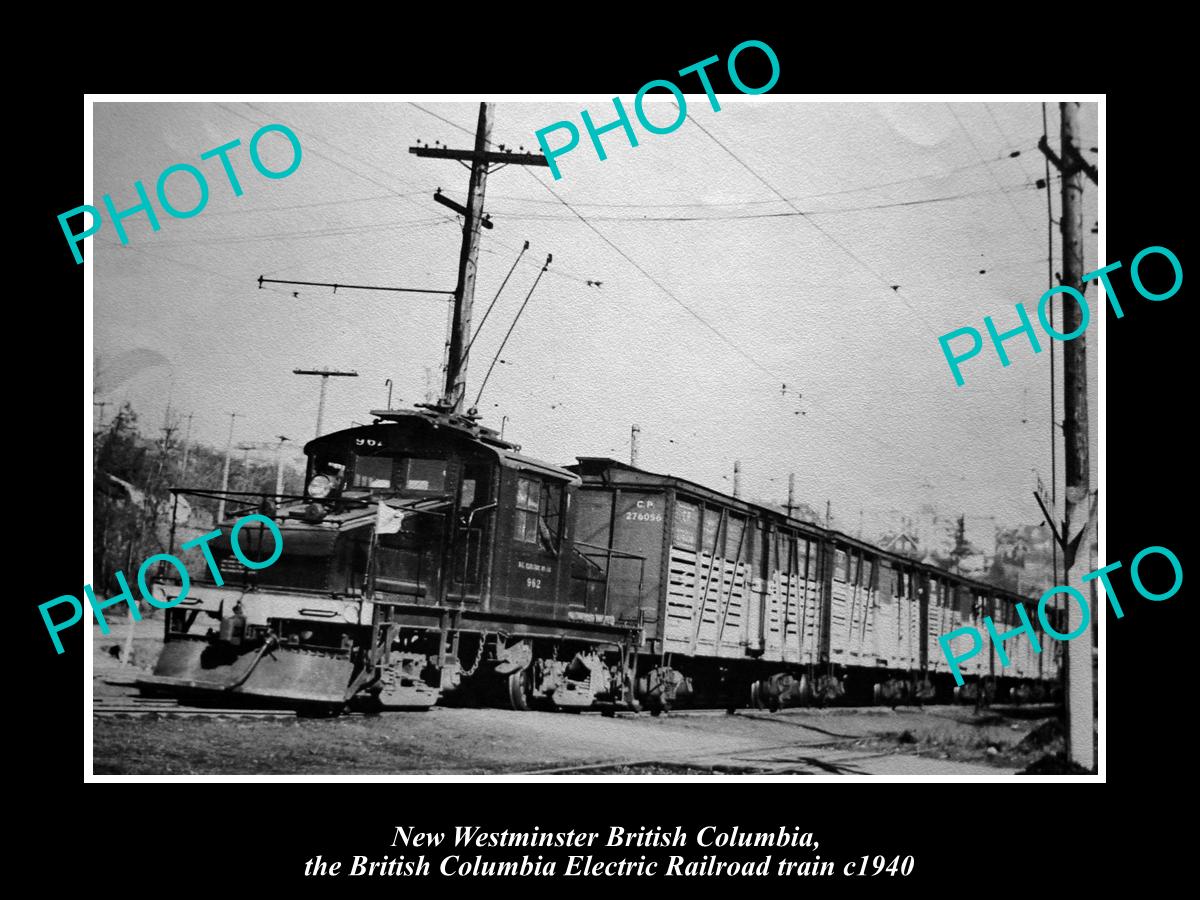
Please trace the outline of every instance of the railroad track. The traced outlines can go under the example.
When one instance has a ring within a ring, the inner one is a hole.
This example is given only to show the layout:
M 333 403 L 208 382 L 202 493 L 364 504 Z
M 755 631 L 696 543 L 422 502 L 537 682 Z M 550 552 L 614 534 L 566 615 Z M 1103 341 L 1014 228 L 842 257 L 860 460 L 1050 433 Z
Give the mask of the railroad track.
M 94 697 L 92 711 L 93 717 L 132 717 L 209 718 L 292 719 L 296 718 L 295 710 L 231 708 L 214 708 L 183 705 L 174 699 L 147 698 L 134 696 L 117 697 Z
M 719 774 L 764 775 L 829 774 L 855 774 L 861 763 L 894 755 L 889 752 L 855 746 L 865 735 L 836 732 L 819 727 L 823 717 L 819 715 L 808 721 L 782 714 L 761 713 L 738 710 L 737 718 L 792 726 L 827 736 L 828 740 L 779 744 L 750 744 L 733 748 L 666 752 L 650 757 L 619 757 L 573 765 L 559 766 L 502 773 L 522 775 L 578 775 L 599 774 L 614 769 L 677 769 L 699 770 Z M 964 707 L 948 704 L 923 707 L 924 713 L 948 720 L 957 720 L 955 712 L 961 713 Z M 677 718 L 724 716 L 724 711 L 704 710 L 689 710 L 671 713 Z M 893 710 L 870 708 L 838 708 L 830 711 L 889 714 Z M 1039 706 L 1024 706 L 1025 711 L 1047 714 L 1056 708 L 1051 703 Z
M 756 744 L 719 750 L 666 752 L 650 758 L 623 757 L 581 764 L 502 773 L 520 775 L 581 775 L 592 774 L 615 768 L 630 769 L 659 768 L 699 769 L 718 774 L 753 774 L 776 775 L 844 772 L 858 762 L 888 755 L 876 752 L 848 751 L 834 759 L 817 759 L 807 751 L 836 751 L 846 745 L 847 740 L 832 740 L 818 743 Z M 794 758 L 783 760 L 754 759 L 753 756 L 785 751 L 795 752 Z

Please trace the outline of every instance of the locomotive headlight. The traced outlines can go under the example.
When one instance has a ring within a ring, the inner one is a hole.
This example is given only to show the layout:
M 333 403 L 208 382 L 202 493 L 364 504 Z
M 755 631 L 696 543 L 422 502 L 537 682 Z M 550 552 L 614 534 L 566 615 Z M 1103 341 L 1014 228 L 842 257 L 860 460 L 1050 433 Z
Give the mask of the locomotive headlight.
M 333 483 L 331 479 L 327 476 L 322 474 L 318 474 L 311 479 L 307 487 L 307 492 L 309 496 L 317 499 L 322 499 L 328 496 L 332 489 Z

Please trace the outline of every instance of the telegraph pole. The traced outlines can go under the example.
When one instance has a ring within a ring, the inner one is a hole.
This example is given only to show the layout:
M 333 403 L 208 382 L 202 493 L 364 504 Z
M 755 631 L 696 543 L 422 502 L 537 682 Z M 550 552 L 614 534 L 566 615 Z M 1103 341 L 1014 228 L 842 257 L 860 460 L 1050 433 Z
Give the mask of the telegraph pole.
M 483 211 L 486 182 L 490 164 L 504 165 L 509 164 L 549 166 L 544 157 L 530 153 L 505 152 L 502 144 L 500 151 L 489 150 L 493 116 L 493 104 L 481 102 L 473 151 L 453 150 L 443 147 L 410 147 L 409 152 L 421 157 L 470 161 L 471 169 L 466 206 L 461 206 L 440 193 L 434 199 L 464 217 L 462 243 L 443 393 L 440 405 L 450 412 L 459 412 L 465 392 L 466 357 L 465 351 L 471 340 L 471 320 L 477 271 L 480 229 L 485 225 L 491 228 L 491 223 L 484 220 Z
M 186 484 L 187 469 L 189 460 L 190 448 L 190 432 L 194 413 L 189 413 L 187 417 L 187 427 L 185 432 L 184 445 L 184 451 L 180 477 L 180 484 Z
M 788 491 L 787 512 L 788 518 L 792 517 L 796 506 L 795 501 L 795 473 L 789 473 L 788 484 Z
M 733 495 L 736 499 L 741 497 L 741 467 L 740 460 L 734 460 L 733 477 Z
M 354 371 L 338 371 L 326 369 L 316 370 L 310 370 L 294 369 L 292 374 L 321 376 L 319 399 L 316 427 L 316 438 L 321 436 L 327 384 L 329 377 L 358 377 L 358 373 Z
M 228 484 L 233 444 L 234 426 L 235 420 L 238 415 L 236 412 L 230 412 L 231 421 L 223 471 L 222 484 L 222 495 L 219 501 L 218 507 L 217 522 L 218 527 L 224 519 L 226 503 L 225 496 L 224 496 L 228 489 Z
M 239 443 L 237 448 L 243 451 L 243 463 L 242 486 L 243 490 L 249 490 L 252 485 L 250 480 L 248 460 L 249 452 L 254 449 L 258 449 L 258 445 L 250 442 Z
M 1063 531 L 1067 585 L 1082 585 L 1082 576 L 1095 569 L 1090 560 L 1095 531 L 1094 510 L 1091 503 L 1086 352 L 1086 332 L 1063 344 L 1064 366 L 1064 421 L 1066 514 Z M 1061 117 L 1062 199 L 1061 222 L 1063 249 L 1063 283 L 1084 292 L 1083 201 L 1084 168 L 1077 162 L 1081 159 L 1077 139 L 1079 103 L 1073 102 L 1060 103 Z M 1088 769 L 1094 768 L 1093 687 L 1092 640 L 1063 642 L 1067 660 L 1067 757 Z M 1069 334 L 1077 331 L 1082 313 L 1077 303 L 1068 301 L 1063 304 L 1063 332 Z M 1083 613 L 1075 603 L 1068 603 L 1068 634 L 1076 630 L 1082 622 Z
M 481 102 L 474 147 L 474 155 L 469 182 L 457 284 L 455 290 L 455 304 L 444 393 L 445 401 L 456 411 L 460 408 L 465 390 L 465 367 L 464 350 L 471 337 L 471 324 L 474 291 L 477 273 L 479 240 L 488 167 L 479 157 L 489 146 L 494 111 L 490 104 Z
M 276 497 L 282 496 L 283 492 L 283 483 L 282 452 L 284 443 L 291 439 L 285 436 L 278 435 L 279 444 L 277 451 L 277 464 Z
M 630 465 L 634 467 L 638 465 L 640 430 L 640 425 L 634 424 L 631 428 L 630 453 Z
M 1066 509 L 1059 538 L 1063 552 L 1066 586 L 1082 585 L 1082 576 L 1096 569 L 1092 553 L 1096 532 L 1095 507 L 1090 486 L 1090 465 L 1086 347 L 1085 331 L 1063 345 L 1064 438 Z M 1085 294 L 1083 233 L 1083 176 L 1097 181 L 1095 167 L 1083 160 L 1077 141 L 1079 103 L 1061 102 L 1060 155 L 1053 154 L 1044 135 L 1038 144 L 1043 154 L 1062 174 L 1061 234 L 1063 259 L 1061 283 Z M 1066 722 L 1068 759 L 1088 769 L 1095 769 L 1094 738 L 1092 640 L 1063 642 L 1066 676 Z M 1063 303 L 1063 331 L 1069 334 L 1079 329 L 1081 310 L 1076 302 Z M 1083 612 L 1074 602 L 1067 602 L 1067 633 L 1074 633 L 1082 625 Z M 1092 627 L 1098 630 L 1100 610 Z

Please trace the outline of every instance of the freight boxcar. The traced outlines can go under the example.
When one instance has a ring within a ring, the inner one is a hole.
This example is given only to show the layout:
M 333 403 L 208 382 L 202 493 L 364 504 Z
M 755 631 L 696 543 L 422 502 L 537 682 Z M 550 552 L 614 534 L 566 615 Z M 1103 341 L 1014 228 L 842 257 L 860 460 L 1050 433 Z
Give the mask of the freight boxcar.
M 945 633 L 968 625 L 982 629 L 984 617 L 996 613 L 1008 624 L 1017 599 L 980 583 L 883 551 L 856 539 L 729 496 L 679 478 L 651 473 L 606 458 L 582 458 L 569 468 L 581 477 L 576 534 L 591 546 L 625 554 L 607 573 L 607 602 L 622 615 L 638 616 L 643 625 L 638 698 L 655 712 L 687 699 L 771 707 L 796 702 L 929 700 L 950 697 L 954 683 L 938 640 Z M 1024 634 L 1010 641 L 1016 667 L 1003 671 L 992 649 L 963 663 L 962 672 L 972 681 L 963 698 L 973 698 L 980 682 L 990 678 L 986 696 L 994 696 L 997 677 L 1004 678 L 1006 698 L 1015 684 L 1057 677 L 1052 659 L 1036 670 L 1030 641 Z M 629 559 L 645 561 L 634 592 Z

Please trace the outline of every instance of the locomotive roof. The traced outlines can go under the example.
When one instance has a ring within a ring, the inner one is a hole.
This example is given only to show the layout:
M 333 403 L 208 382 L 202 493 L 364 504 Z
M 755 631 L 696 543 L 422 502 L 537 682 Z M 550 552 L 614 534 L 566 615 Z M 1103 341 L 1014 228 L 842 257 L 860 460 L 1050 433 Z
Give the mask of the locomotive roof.
M 861 550 L 866 550 L 880 557 L 896 561 L 931 572 L 947 575 L 968 586 L 1013 598 L 1027 599 L 1008 590 L 888 551 L 842 532 L 789 516 L 782 511 L 740 499 L 677 476 L 653 473 L 607 457 L 577 457 L 578 462 L 568 467 L 585 478 L 597 478 L 607 483 L 615 483 L 623 485 L 672 486 L 682 487 L 693 495 L 752 514 L 765 513 L 777 520 L 781 520 L 800 531 L 813 532 L 830 537 Z M 612 479 L 613 473 L 622 476 L 618 482 Z
M 521 454 L 519 445 L 500 440 L 494 430 L 478 424 L 467 417 L 439 414 L 434 411 L 410 410 L 374 410 L 371 414 L 377 418 L 374 423 L 322 435 L 308 442 L 304 447 L 306 454 L 327 445 L 335 445 L 350 435 L 398 426 L 412 430 L 441 431 L 448 434 L 454 442 L 469 443 L 496 456 L 500 463 L 508 467 L 550 476 L 572 484 L 581 484 L 579 475 L 570 470 Z

